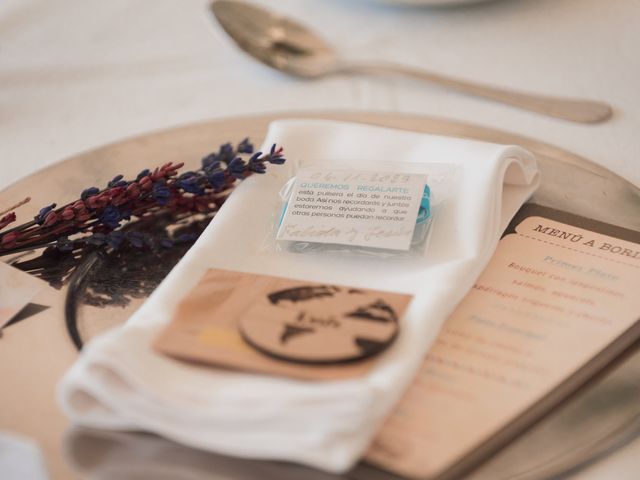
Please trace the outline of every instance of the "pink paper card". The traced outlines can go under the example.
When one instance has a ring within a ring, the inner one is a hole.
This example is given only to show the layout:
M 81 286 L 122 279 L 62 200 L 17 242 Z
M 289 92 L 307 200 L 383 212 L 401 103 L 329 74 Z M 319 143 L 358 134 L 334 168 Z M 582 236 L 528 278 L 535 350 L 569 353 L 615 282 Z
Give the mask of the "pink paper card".
M 4 326 L 42 290 L 47 286 L 44 282 L 16 268 L 10 266 L 4 263 L 0 262 L 0 329 Z

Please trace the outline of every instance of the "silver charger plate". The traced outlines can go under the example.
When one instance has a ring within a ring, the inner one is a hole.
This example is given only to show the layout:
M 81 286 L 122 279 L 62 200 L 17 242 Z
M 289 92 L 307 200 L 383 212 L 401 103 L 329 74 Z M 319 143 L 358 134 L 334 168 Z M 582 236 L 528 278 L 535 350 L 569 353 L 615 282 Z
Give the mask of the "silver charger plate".
M 29 219 L 45 204 L 75 200 L 84 187 L 104 184 L 116 174 L 134 177 L 140 170 L 172 161 L 185 161 L 185 168 L 196 167 L 202 157 L 226 141 L 238 141 L 249 135 L 259 146 L 271 121 L 281 118 L 320 118 L 359 122 L 409 130 L 523 146 L 538 155 L 543 181 L 532 202 L 635 230 L 640 232 L 640 190 L 625 180 L 586 159 L 534 139 L 484 127 L 436 118 L 382 113 L 328 112 L 288 113 L 216 120 L 180 127 L 118 142 L 69 158 L 17 182 L 0 192 L 0 205 L 9 205 L 29 194 L 33 202 L 17 211 L 21 219 Z M 151 472 L 166 459 L 173 458 L 174 478 L 186 478 L 204 471 L 217 472 L 216 479 L 266 478 L 262 475 L 269 471 L 273 478 L 346 479 L 396 478 L 363 464 L 345 476 L 333 476 L 294 465 L 234 459 L 194 450 L 154 436 L 131 433 L 110 433 L 71 429 L 55 403 L 52 393 L 59 378 L 78 356 L 65 331 L 64 306 L 66 287 L 49 289 L 33 301 L 45 308 L 5 330 L 0 342 L 0 380 L 13 387 L 3 394 L 3 408 L 0 414 L 0 428 L 32 437 L 42 446 L 52 478 L 95 478 L 107 470 L 107 478 L 122 478 L 128 468 Z M 640 426 L 640 353 L 636 347 L 619 363 L 590 383 L 471 474 L 473 480 L 558 478 L 572 472 L 636 437 Z M 128 319 L 184 252 L 178 250 L 152 266 L 142 258 L 128 267 L 127 275 L 114 274 L 114 268 L 99 268 L 91 272 L 92 282 L 79 299 L 79 328 L 85 340 Z
M 490 1 L 496 1 L 494 0 L 374 0 L 374 2 L 400 6 L 433 6 L 438 7 L 453 6 L 457 6 L 470 4 L 483 3 Z

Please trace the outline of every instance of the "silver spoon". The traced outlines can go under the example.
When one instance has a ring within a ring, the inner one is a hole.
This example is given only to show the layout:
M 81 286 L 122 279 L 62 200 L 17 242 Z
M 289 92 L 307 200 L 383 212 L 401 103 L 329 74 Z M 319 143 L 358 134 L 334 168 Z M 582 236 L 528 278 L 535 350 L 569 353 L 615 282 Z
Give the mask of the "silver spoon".
M 311 30 L 299 23 L 251 4 L 235 0 L 215 0 L 210 7 L 223 28 L 241 49 L 262 62 L 276 69 L 299 77 L 314 78 L 340 73 L 355 73 L 374 74 L 387 73 L 398 74 L 425 81 L 520 108 L 575 122 L 590 123 L 603 122 L 612 116 L 612 108 L 607 104 L 593 101 L 542 96 L 503 89 L 448 77 L 437 73 L 389 63 L 369 64 L 345 63 L 338 58 L 333 48 Z

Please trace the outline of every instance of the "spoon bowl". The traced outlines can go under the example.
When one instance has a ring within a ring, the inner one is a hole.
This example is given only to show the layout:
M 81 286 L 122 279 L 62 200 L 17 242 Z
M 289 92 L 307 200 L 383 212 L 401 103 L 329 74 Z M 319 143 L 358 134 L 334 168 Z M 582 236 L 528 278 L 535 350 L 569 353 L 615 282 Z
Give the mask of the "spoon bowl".
M 310 29 L 296 21 L 247 3 L 228 0 L 217 0 L 211 6 L 212 11 L 227 34 L 236 42 L 239 47 L 254 58 L 271 67 L 292 75 L 310 78 L 320 77 L 332 72 L 338 64 L 338 59 L 332 47 Z

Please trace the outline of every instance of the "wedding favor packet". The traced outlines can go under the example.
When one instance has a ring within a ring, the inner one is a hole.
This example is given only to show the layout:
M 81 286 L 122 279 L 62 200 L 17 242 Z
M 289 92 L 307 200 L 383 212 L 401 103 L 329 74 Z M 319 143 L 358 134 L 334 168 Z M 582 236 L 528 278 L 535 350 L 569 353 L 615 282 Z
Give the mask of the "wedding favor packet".
M 323 252 L 369 255 L 383 257 L 423 255 L 427 246 L 439 205 L 451 195 L 455 186 L 456 167 L 450 164 L 387 162 L 327 161 L 300 167 L 280 192 L 281 202 L 274 218 L 273 230 L 265 243 L 266 249 L 302 253 Z

